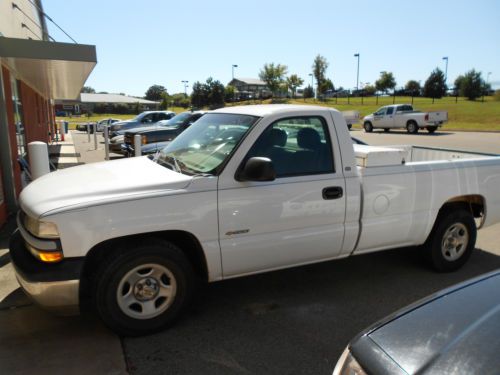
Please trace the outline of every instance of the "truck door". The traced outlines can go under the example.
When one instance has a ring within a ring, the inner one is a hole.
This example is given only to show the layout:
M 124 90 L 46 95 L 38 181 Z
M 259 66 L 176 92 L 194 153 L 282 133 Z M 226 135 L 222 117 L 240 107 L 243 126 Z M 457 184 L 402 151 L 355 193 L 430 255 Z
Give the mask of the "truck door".
M 394 126 L 394 107 L 387 107 L 386 113 L 385 114 L 381 120 L 381 126 L 385 128 L 393 128 Z
M 373 114 L 373 126 L 376 127 L 374 128 L 383 127 L 385 115 L 386 115 L 387 107 L 383 107 Z
M 246 146 L 240 148 L 220 176 L 218 191 L 219 217 L 219 233 L 224 277 L 239 275 L 327 259 L 336 257 L 341 252 L 344 235 L 344 221 L 346 204 L 345 189 L 339 150 L 332 143 L 327 120 L 323 115 L 311 116 L 309 111 L 307 116 L 270 119 L 257 125 L 247 139 Z M 235 176 L 249 158 L 258 156 L 272 159 L 277 178 L 272 181 L 238 181 Z

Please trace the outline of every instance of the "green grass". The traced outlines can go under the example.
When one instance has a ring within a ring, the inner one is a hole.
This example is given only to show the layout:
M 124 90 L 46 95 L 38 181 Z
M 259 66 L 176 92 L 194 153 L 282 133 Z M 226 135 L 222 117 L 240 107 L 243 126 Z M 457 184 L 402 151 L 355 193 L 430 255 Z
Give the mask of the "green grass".
M 484 103 L 480 100 L 474 101 L 469 101 L 464 98 L 459 98 L 456 103 L 454 97 L 446 97 L 441 99 L 437 99 L 432 104 L 432 99 L 426 98 L 414 98 L 413 104 L 415 108 L 424 111 L 429 111 L 444 110 L 448 111 L 449 121 L 445 126 L 445 129 L 452 130 L 475 131 L 500 131 L 500 101 L 494 101 L 492 97 L 486 97 Z M 362 117 L 373 112 L 380 107 L 386 105 L 393 104 L 393 97 L 379 97 L 378 100 L 374 97 L 364 98 L 362 103 L 361 98 L 348 98 L 328 99 L 324 102 L 312 99 L 290 99 L 285 102 L 292 104 L 311 104 L 332 107 L 342 111 L 349 110 L 359 110 Z M 134 118 L 134 115 L 126 115 L 102 114 L 89 117 L 57 117 L 70 123 L 70 129 L 74 129 L 77 123 L 92 121 L 92 122 L 111 117 L 122 119 Z M 411 97 L 395 97 L 395 103 L 411 103 Z M 236 105 L 247 104 L 271 103 L 271 100 L 257 101 L 235 103 Z M 180 107 L 174 107 L 168 109 L 178 113 L 185 111 L 185 109 Z M 354 126 L 360 128 L 361 124 Z
M 91 122 L 96 122 L 103 119 L 109 118 L 113 118 L 122 120 L 131 119 L 137 115 L 131 114 L 93 114 L 92 116 L 88 117 L 84 115 L 80 117 L 74 117 L 76 116 L 68 117 L 56 117 L 56 120 L 63 120 L 69 122 L 69 129 L 73 130 L 76 129 L 76 125 L 80 123 Z M 180 107 L 171 107 L 167 109 L 176 113 L 185 112 L 187 109 Z
M 432 104 L 432 99 L 426 98 L 414 98 L 414 108 L 424 111 L 433 111 L 444 110 L 448 111 L 449 122 L 444 127 L 449 130 L 482 131 L 500 131 L 500 101 L 494 101 L 492 97 L 486 97 L 484 103 L 480 100 L 474 101 L 469 101 L 464 98 L 459 97 L 456 103 L 454 97 L 446 97 L 441 99 L 437 99 Z M 372 113 L 381 106 L 393 104 L 393 97 L 379 97 L 378 100 L 374 97 L 364 98 L 362 103 L 360 98 L 350 98 L 348 103 L 348 98 L 328 99 L 324 102 L 316 101 L 313 99 L 301 99 L 289 100 L 288 103 L 301 104 L 313 104 L 332 107 L 342 111 L 349 110 L 359 110 L 362 116 Z M 395 104 L 406 103 L 411 103 L 411 97 L 395 97 Z

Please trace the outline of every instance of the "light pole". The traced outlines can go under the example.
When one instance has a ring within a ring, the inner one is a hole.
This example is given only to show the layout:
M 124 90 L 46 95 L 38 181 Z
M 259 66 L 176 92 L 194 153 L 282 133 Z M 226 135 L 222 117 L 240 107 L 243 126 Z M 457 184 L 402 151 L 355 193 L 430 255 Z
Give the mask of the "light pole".
M 448 57 L 443 57 L 442 59 L 446 61 L 445 70 L 445 85 L 447 81 L 447 77 L 448 63 Z
M 185 93 L 185 97 L 187 97 L 187 92 L 188 82 L 190 81 L 184 80 L 180 81 L 184 84 Z
M 313 97 L 315 98 L 314 82 L 314 75 L 311 73 L 309 73 L 309 75 L 311 78 L 311 87 L 313 91 Z
M 357 57 L 357 80 L 356 87 L 357 93 L 359 90 L 359 67 L 360 59 L 360 55 L 361 54 L 358 53 L 354 54 L 354 57 Z
M 233 64 L 232 67 L 232 80 L 234 80 L 234 68 L 237 68 L 238 66 L 237 64 Z

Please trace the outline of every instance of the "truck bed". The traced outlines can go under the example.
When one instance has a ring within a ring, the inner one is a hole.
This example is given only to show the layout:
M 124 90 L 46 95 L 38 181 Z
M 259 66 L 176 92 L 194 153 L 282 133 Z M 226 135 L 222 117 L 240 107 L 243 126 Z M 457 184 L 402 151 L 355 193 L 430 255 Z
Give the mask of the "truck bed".
M 366 168 L 375 167 L 381 167 L 394 165 L 424 163 L 442 161 L 469 160 L 486 159 L 494 157 L 498 157 L 498 155 L 492 154 L 474 152 L 437 148 L 423 147 L 419 146 L 405 145 L 373 146 L 354 144 L 354 151 L 358 167 Z

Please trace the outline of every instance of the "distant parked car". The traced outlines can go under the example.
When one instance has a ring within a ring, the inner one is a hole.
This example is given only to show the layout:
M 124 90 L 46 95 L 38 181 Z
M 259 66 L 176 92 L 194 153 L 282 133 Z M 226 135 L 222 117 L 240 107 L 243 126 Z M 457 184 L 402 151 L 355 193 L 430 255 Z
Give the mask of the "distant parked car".
M 338 361 L 333 374 L 423 374 L 498 374 L 500 367 L 500 271 L 496 271 L 451 287 L 405 308 L 382 320 L 360 334 L 351 341 Z
M 144 155 L 154 153 L 159 149 L 156 147 L 144 147 L 145 145 L 160 142 L 163 144 L 171 141 L 207 112 L 205 111 L 196 111 L 192 112 L 182 112 L 171 119 L 166 121 L 160 121 L 155 127 L 135 128 L 125 132 L 124 137 L 124 142 L 122 146 L 122 152 L 131 157 L 135 154 L 134 145 L 134 136 L 140 133 L 142 141 L 141 153 Z
M 124 131 L 135 127 L 142 126 L 153 126 L 160 121 L 170 119 L 175 116 L 175 112 L 169 111 L 146 111 L 138 115 L 134 118 L 129 120 L 121 121 L 115 123 L 111 125 L 110 130 L 110 136 L 115 138 L 119 131 L 123 130 Z
M 106 125 L 110 125 L 117 122 L 121 121 L 120 119 L 108 118 L 107 119 L 103 119 L 98 121 L 96 127 L 98 132 L 102 132 L 104 130 L 104 126 Z M 92 122 L 88 123 L 76 124 L 76 130 L 87 132 L 87 128 L 90 127 L 90 133 L 93 133 L 94 131 L 95 122 Z
M 372 132 L 373 129 L 380 128 L 387 132 L 391 129 L 402 128 L 406 128 L 408 133 L 412 134 L 416 134 L 419 129 L 427 129 L 429 133 L 433 133 L 441 126 L 448 121 L 448 111 L 436 111 L 422 112 L 413 109 L 412 105 L 408 104 L 397 104 L 381 107 L 375 112 L 364 117 L 363 122 L 363 127 L 366 132 Z

